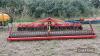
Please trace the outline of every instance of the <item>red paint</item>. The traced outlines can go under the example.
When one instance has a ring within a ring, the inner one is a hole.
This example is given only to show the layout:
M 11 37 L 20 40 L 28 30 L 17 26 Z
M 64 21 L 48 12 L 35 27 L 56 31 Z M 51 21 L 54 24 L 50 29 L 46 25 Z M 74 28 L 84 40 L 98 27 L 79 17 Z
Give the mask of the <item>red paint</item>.
M 63 27 L 70 27 L 70 26 L 74 26 L 74 27 L 80 27 L 80 30 L 82 30 L 82 26 L 81 23 L 70 23 L 70 22 L 65 22 L 61 20 L 58 20 L 58 19 L 46 18 L 46 19 L 38 20 L 38 21 L 29 24 L 20 24 L 17 27 L 22 27 L 23 28 L 24 27 L 24 28 L 27 28 L 27 27 L 37 28 L 37 27 L 48 27 L 48 24 L 49 26 L 54 26 L 54 27 L 62 27 L 63 28 Z M 96 35 L 95 34 L 94 35 L 91 34 L 91 35 L 76 35 L 76 36 L 48 36 L 48 37 L 12 37 L 10 36 L 7 38 L 8 41 L 29 41 L 29 40 L 56 40 L 57 39 L 57 40 L 61 40 L 61 39 L 85 39 L 85 38 L 96 38 Z M 90 23 L 90 27 L 92 31 L 94 32 L 91 23 Z M 10 34 L 13 33 L 12 28 L 11 27 Z M 24 31 L 21 32 L 21 31 L 17 31 L 18 34 L 19 32 L 23 33 Z M 59 22 L 61 22 L 60 24 Z M 49 35 L 49 32 L 48 32 Z M 51 23 L 52 22 L 52 23 Z M 50 24 L 50 25 L 49 24 Z M 29 32 L 29 31 L 28 32 Z
M 38 40 L 55 40 L 68 39 L 81 39 L 92 38 L 96 38 L 96 35 L 80 35 L 78 36 L 54 36 L 42 37 L 16 37 L 18 38 L 14 37 L 10 37 L 6 39 L 9 41 L 25 41 Z

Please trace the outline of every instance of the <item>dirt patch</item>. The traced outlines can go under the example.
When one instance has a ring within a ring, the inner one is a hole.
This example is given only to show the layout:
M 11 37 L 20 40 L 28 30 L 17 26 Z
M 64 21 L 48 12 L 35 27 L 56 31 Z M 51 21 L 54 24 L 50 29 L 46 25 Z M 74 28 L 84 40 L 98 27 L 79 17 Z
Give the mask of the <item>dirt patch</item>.
M 52 40 L 36 41 L 22 41 L 10 42 L 6 40 L 9 35 L 7 30 L 3 31 L 4 30 L 0 30 L 0 56 L 100 56 L 100 34 L 99 36 L 100 32 L 100 24 L 96 24 L 98 25 L 93 25 L 94 29 L 95 33 L 96 31 L 97 37 L 98 38 L 92 39 L 74 39 L 58 40 Z M 96 50 L 92 53 L 78 53 L 77 50 L 79 48 L 93 48 Z

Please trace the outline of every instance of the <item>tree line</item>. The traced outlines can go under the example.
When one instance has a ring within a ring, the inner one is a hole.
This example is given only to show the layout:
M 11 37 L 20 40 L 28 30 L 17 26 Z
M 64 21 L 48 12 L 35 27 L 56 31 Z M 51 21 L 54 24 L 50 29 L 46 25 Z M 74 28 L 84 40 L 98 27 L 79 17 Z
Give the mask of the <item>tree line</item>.
M 97 14 L 98 11 L 96 10 L 100 8 L 100 0 L 0 0 L 0 11 L 5 11 L 10 14 L 14 17 L 16 18 L 17 17 L 21 17 L 28 16 L 34 18 L 39 18 L 50 17 L 54 17 L 67 18 L 82 17 L 91 17 Z

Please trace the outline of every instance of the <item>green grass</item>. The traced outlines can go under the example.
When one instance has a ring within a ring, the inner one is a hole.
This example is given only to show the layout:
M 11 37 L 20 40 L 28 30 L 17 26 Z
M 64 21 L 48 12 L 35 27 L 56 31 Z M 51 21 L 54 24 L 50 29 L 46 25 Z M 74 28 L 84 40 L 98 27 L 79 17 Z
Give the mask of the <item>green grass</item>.
M 13 20 L 16 22 L 32 22 L 36 21 L 36 19 L 32 19 L 24 18 L 23 19 L 19 19 Z
M 29 17 L 24 18 L 26 17 L 22 18 L 18 18 L 13 21 L 16 22 L 33 22 L 38 20 L 42 18 L 35 18 L 33 19 Z M 61 18 L 53 17 L 55 18 L 63 20 L 79 20 L 81 18 Z

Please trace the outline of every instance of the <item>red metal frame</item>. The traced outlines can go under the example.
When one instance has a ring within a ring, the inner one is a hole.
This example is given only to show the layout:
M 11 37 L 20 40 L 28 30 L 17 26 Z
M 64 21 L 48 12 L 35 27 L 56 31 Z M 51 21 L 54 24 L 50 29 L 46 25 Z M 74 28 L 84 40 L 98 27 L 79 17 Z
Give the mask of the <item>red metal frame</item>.
M 9 41 L 18 41 L 22 40 L 23 41 L 36 40 L 54 40 L 58 39 L 56 40 L 65 39 L 79 39 L 92 38 L 96 38 L 96 35 L 94 34 L 90 34 L 92 35 L 82 35 L 68 36 L 54 36 L 40 37 L 12 37 L 10 36 L 6 39 Z M 70 23 L 67 23 L 59 24 L 58 21 L 61 22 L 59 21 L 63 22 L 60 20 L 56 19 L 56 20 L 48 18 L 47 19 L 39 20 L 39 21 L 40 22 L 44 22 L 42 23 L 49 22 L 54 22 L 54 25 L 51 24 L 50 26 L 61 26 L 61 27 L 73 25 L 71 26 L 81 26 L 80 22 L 79 24 L 74 24 L 74 25 Z M 44 25 L 40 24 L 36 23 L 39 22 L 37 21 L 38 22 L 35 22 L 29 26 L 27 24 L 28 27 L 34 27 L 32 28 L 37 27 L 38 27 L 41 26 L 39 27 L 44 26 Z M 90 22 L 90 27 L 92 32 L 93 31 L 94 33 L 92 26 Z M 26 27 L 24 24 L 24 26 L 18 25 L 18 27 Z M 11 34 L 12 32 L 12 28 L 11 28 L 9 33 Z M 45 26 L 49 25 L 47 24 L 45 25 Z M 33 26 L 31 26 L 31 25 L 33 25 Z M 35 27 L 34 25 L 36 25 Z M 49 31 L 48 32 L 49 34 Z
M 7 38 L 7 40 L 12 41 L 22 41 L 20 40 L 25 41 L 38 40 L 55 40 L 68 39 L 81 39 L 92 38 L 96 38 L 96 35 L 81 35 L 77 36 L 54 36 L 42 37 L 21 37 L 17 38 L 15 37 L 11 37 Z
M 52 26 L 59 26 L 64 27 L 69 26 L 67 27 L 73 26 L 80 27 L 81 25 L 81 23 L 75 23 L 65 22 L 61 20 L 57 19 L 46 18 L 46 19 L 39 20 L 35 22 L 33 22 L 29 24 L 18 24 L 17 27 L 31 27 L 35 28 L 36 27 L 46 26 L 48 25 L 44 23 L 48 22 L 52 22 L 55 23 L 50 25 Z M 57 23 L 59 22 L 62 22 L 62 24 Z

